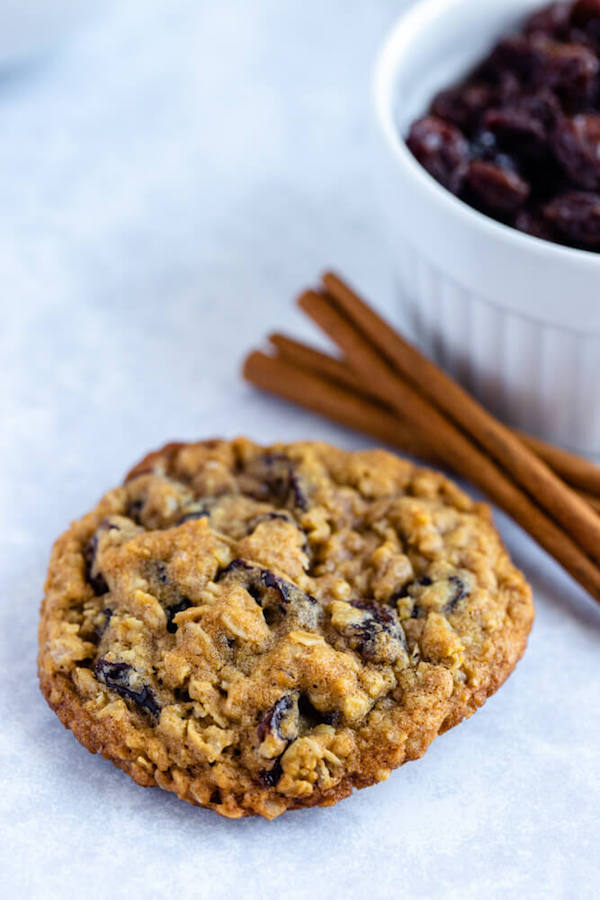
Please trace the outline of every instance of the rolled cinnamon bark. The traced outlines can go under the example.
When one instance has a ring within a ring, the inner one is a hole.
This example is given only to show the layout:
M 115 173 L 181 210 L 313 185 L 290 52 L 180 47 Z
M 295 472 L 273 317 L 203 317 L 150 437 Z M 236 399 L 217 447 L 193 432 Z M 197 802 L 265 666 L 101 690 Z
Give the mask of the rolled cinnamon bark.
M 306 370 L 315 372 L 334 382 L 348 387 L 363 396 L 367 396 L 364 386 L 364 380 L 358 377 L 345 361 L 330 356 L 285 335 L 276 332 L 269 335 L 269 340 L 277 350 L 282 358 Z
M 410 426 L 391 413 L 366 403 L 351 392 L 327 381 L 318 376 L 302 370 L 284 359 L 272 357 L 256 350 L 248 356 L 244 364 L 243 374 L 248 381 L 263 389 L 345 425 L 362 432 L 421 459 L 434 461 L 433 454 Z
M 497 420 L 456 382 L 397 333 L 373 310 L 334 274 L 328 273 L 322 278 L 325 287 L 339 313 L 349 321 L 361 340 L 351 342 L 353 355 L 346 354 L 353 368 L 371 382 L 373 359 L 381 366 L 379 355 L 423 396 L 462 428 L 482 447 L 542 506 L 548 511 L 595 561 L 600 561 L 600 519 L 591 508 L 515 435 Z M 323 311 L 323 302 L 309 301 L 304 307 Z
M 571 485 L 591 495 L 600 496 L 600 467 L 586 459 L 568 451 L 525 433 L 519 431 L 515 432 L 523 442 L 560 476 Z
M 580 494 L 586 494 L 585 499 L 600 510 L 600 467 L 584 458 L 518 430 L 511 429 L 526 445 L 571 486 L 577 489 Z M 269 337 L 282 358 L 307 370 L 327 378 L 339 384 L 348 386 L 365 398 L 366 401 L 380 405 L 379 400 L 370 395 L 364 379 L 358 379 L 345 360 L 332 357 L 306 344 L 279 333 L 274 333 Z
M 403 381 L 357 327 L 336 308 L 328 297 L 311 292 L 305 292 L 299 302 L 304 311 L 334 340 L 356 372 L 368 380 L 370 391 L 399 413 L 400 417 L 412 427 L 427 446 L 435 447 L 435 454 L 456 472 L 467 478 L 510 515 L 543 547 L 596 599 L 600 599 L 600 571 L 579 547 L 568 533 L 559 527 L 475 444 L 435 407 L 412 387 Z M 586 507 L 592 517 L 594 512 Z
M 596 513 L 600 513 L 600 498 L 596 496 L 583 491 L 578 491 L 579 496 L 592 507 Z

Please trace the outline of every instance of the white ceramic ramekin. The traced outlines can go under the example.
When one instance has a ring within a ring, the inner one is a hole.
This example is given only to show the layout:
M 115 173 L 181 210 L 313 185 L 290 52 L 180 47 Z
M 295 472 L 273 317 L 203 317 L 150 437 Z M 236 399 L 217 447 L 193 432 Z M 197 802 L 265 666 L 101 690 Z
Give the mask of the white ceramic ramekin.
M 402 296 L 403 325 L 430 355 L 446 368 L 502 419 L 527 431 L 588 455 L 600 456 L 600 254 L 566 248 L 522 234 L 475 211 L 442 188 L 413 158 L 403 141 L 411 122 L 425 112 L 433 95 L 465 74 L 498 38 L 532 10 L 541 6 L 544 0 L 422 0 L 408 10 L 393 29 L 379 55 L 374 77 L 374 97 L 384 159 L 381 169 L 382 200 L 388 217 Z

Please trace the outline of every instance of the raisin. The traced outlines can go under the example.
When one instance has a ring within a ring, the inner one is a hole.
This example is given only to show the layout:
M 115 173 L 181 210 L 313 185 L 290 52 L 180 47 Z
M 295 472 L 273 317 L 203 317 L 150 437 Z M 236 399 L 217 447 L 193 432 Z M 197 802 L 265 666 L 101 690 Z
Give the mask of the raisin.
M 495 161 L 500 151 L 496 135 L 489 129 L 487 130 L 481 130 L 475 134 L 470 143 L 470 150 L 472 157 L 491 161 Z
M 473 159 L 477 159 L 492 163 L 504 170 L 518 172 L 518 163 L 514 156 L 502 150 L 495 135 L 490 131 L 482 131 L 475 135 L 471 143 L 471 151 Z
M 366 661 L 384 664 L 390 664 L 396 661 L 407 646 L 403 629 L 397 614 L 392 608 L 371 600 L 357 601 L 351 605 L 363 612 L 362 622 L 345 626 L 342 630 L 342 634 L 346 637 L 351 648 L 357 651 Z
M 295 623 L 309 629 L 317 626 L 320 609 L 316 599 L 269 570 L 254 566 L 241 559 L 234 559 L 220 574 L 218 581 L 231 577 L 245 589 L 261 607 L 268 625 L 277 624 L 285 619 L 290 623 Z
M 571 17 L 572 30 L 571 39 L 581 43 L 587 44 L 596 54 L 600 54 L 600 0 L 577 0 L 573 6 Z
M 127 516 L 135 522 L 133 523 L 140 525 L 141 523 L 141 515 L 145 504 L 145 500 L 141 499 L 137 499 L 129 503 L 127 507 Z
M 412 596 L 415 591 L 419 587 L 426 587 L 431 586 L 433 582 L 430 576 L 424 575 L 414 581 L 406 583 L 400 590 L 395 592 L 390 598 L 391 602 L 396 602 L 401 599 L 407 597 Z
M 444 610 L 446 612 L 453 611 L 460 601 L 469 594 L 469 588 L 461 578 L 456 575 L 451 575 L 448 580 L 451 586 L 451 594 L 445 605 Z
M 476 159 L 470 163 L 466 183 L 469 194 L 476 206 L 481 206 L 484 210 L 503 215 L 514 213 L 528 200 L 530 192 L 529 184 L 516 172 L 506 167 L 494 163 Z
M 163 560 L 150 563 L 148 569 L 149 579 L 152 585 L 151 590 L 165 611 L 166 619 L 166 628 L 169 633 L 176 633 L 177 625 L 173 620 L 178 613 L 190 608 L 193 604 L 178 588 L 172 581 L 169 575 L 168 564 Z
M 173 692 L 175 698 L 178 703 L 186 704 L 193 703 L 193 701 L 188 691 L 184 688 L 175 688 Z
M 546 222 L 564 239 L 588 249 L 600 249 L 600 194 L 589 192 L 570 192 L 558 196 L 543 207 L 543 214 Z
M 468 133 L 477 127 L 485 110 L 496 102 L 496 91 L 488 84 L 481 82 L 474 81 L 457 87 L 442 91 L 434 98 L 430 108 L 431 115 L 451 123 L 463 131 Z
M 160 707 L 151 688 L 145 685 L 138 689 L 132 686 L 132 677 L 138 674 L 134 668 L 126 663 L 110 662 L 100 657 L 96 662 L 94 669 L 96 678 L 108 688 L 121 696 L 134 702 L 156 718 L 160 717 Z
M 219 581 L 232 574 L 251 572 L 253 568 L 251 565 L 241 558 L 236 558 L 225 567 L 220 573 L 218 577 Z
M 574 27 L 585 28 L 591 26 L 597 26 L 600 31 L 600 0 L 576 0 L 572 7 L 570 22 Z
M 321 711 L 314 706 L 306 694 L 301 694 L 299 701 L 299 711 L 304 732 L 309 731 L 321 724 L 335 726 L 339 724 L 341 720 L 341 713 L 339 710 Z
M 316 600 L 309 595 L 306 595 L 294 585 L 277 576 L 269 570 L 261 570 L 260 579 L 265 588 L 272 588 L 277 591 L 282 600 L 286 605 L 293 601 L 299 592 L 305 597 L 307 596 L 312 604 L 316 603 Z
M 169 579 L 168 575 L 167 566 L 163 561 L 159 561 L 156 565 L 156 577 L 160 584 L 165 585 L 169 583 Z
M 98 567 L 97 558 L 100 540 L 102 536 L 108 532 L 121 532 L 123 529 L 124 520 L 117 517 L 110 517 L 101 522 L 85 548 L 83 553 L 85 566 L 85 573 L 86 579 L 91 586 L 97 596 L 108 593 L 110 589 L 104 576 Z
M 96 532 L 89 541 L 84 551 L 85 576 L 87 581 L 92 588 L 96 596 L 101 596 L 109 592 L 109 587 L 104 576 L 96 567 L 96 559 L 98 547 L 98 532 Z
M 210 511 L 205 508 L 199 508 L 197 509 L 191 509 L 183 514 L 181 518 L 178 520 L 177 524 L 180 525 L 190 521 L 199 520 L 205 518 L 210 517 Z
M 306 511 L 309 506 L 309 501 L 305 489 L 303 481 L 297 472 L 292 471 L 290 475 L 290 489 L 294 507 L 299 509 L 302 511 Z
M 285 454 L 267 453 L 260 457 L 249 469 L 249 474 L 257 477 L 263 484 L 260 498 L 272 500 L 282 506 L 288 506 L 304 511 L 308 508 L 309 502 L 303 479 L 296 471 L 292 461 Z
M 497 95 L 498 102 L 502 105 L 515 101 L 520 95 L 522 89 L 518 77 L 511 71 L 499 72 L 496 80 L 495 91 Z
M 552 232 L 540 214 L 528 209 L 522 209 L 517 214 L 514 221 L 514 226 L 519 230 L 534 237 L 548 240 L 552 240 Z
M 539 56 L 539 63 L 536 74 L 536 84 L 552 91 L 571 109 L 581 109 L 589 105 L 597 92 L 600 63 L 594 52 L 587 47 L 576 44 L 563 44 L 541 38 L 534 40 Z
M 557 2 L 545 7 L 531 15 L 526 21 L 524 27 L 525 34 L 543 34 L 549 37 L 556 38 L 561 38 L 565 36 L 568 30 L 571 19 L 571 2 Z
M 444 612 L 448 612 L 454 609 L 461 600 L 468 595 L 470 590 L 465 578 L 462 578 L 457 575 L 452 575 L 447 580 L 448 588 L 446 601 L 444 605 Z M 412 597 L 414 601 L 410 616 L 412 619 L 424 618 L 427 614 L 427 610 L 417 601 L 422 592 L 420 588 L 433 586 L 434 581 L 428 576 L 424 576 L 404 587 L 404 596 Z M 437 583 L 445 585 L 445 581 Z
M 599 0 L 578 0 L 573 5 L 573 9 L 571 15 L 571 25 L 570 40 L 586 45 L 592 49 L 596 54 L 600 54 L 600 4 Z
M 189 608 L 193 605 L 189 599 L 184 596 L 178 603 L 168 606 L 165 610 L 167 618 L 167 631 L 174 634 L 177 630 L 177 625 L 173 620 L 177 614 Z
M 258 777 L 264 787 L 272 787 L 276 786 L 282 776 L 283 772 L 281 761 L 281 757 L 278 757 L 271 768 L 267 770 L 261 770 Z
M 600 114 L 593 114 L 585 115 L 581 114 L 564 120 L 557 128 L 554 140 L 554 147 L 556 155 L 565 172 L 576 185 L 587 190 L 597 190 L 600 186 Z
M 99 644 L 107 629 L 110 623 L 113 613 L 112 609 L 106 608 L 102 612 L 103 617 L 104 615 L 104 620 L 102 624 L 96 627 L 94 637 L 94 643 Z
M 488 110 L 482 120 L 483 128 L 492 133 L 496 139 L 498 146 L 504 150 L 528 160 L 539 160 L 548 157 L 550 137 L 556 123 L 561 118 L 561 109 L 559 103 L 551 92 L 543 90 L 502 107 Z
M 509 35 L 498 42 L 487 58 L 476 71 L 479 76 L 491 81 L 498 83 L 504 74 L 508 71 L 513 73 L 522 82 L 529 82 L 534 75 L 539 62 L 539 55 L 531 39 L 524 35 Z
M 435 179 L 454 193 L 459 191 L 463 180 L 469 154 L 468 142 L 457 127 L 435 116 L 426 116 L 413 124 L 407 142 L 408 147 L 419 162 Z
M 250 533 L 261 523 L 267 521 L 280 520 L 288 522 L 295 525 L 295 521 L 291 515 L 281 512 L 271 512 L 267 513 L 263 513 L 256 516 L 248 523 L 248 533 Z
M 310 595 L 305 593 L 292 583 L 286 581 L 268 570 L 262 570 L 260 574 L 260 580 L 263 587 L 267 589 L 261 598 L 260 604 L 267 613 L 279 611 L 287 618 L 291 617 L 307 628 L 313 628 L 317 626 L 319 608 L 316 599 Z
M 278 738 L 282 740 L 288 740 L 279 731 L 282 719 L 296 708 L 297 702 L 297 694 L 287 694 L 282 697 L 269 709 L 260 722 L 257 728 L 258 741 L 263 742 L 269 733 L 273 734 Z

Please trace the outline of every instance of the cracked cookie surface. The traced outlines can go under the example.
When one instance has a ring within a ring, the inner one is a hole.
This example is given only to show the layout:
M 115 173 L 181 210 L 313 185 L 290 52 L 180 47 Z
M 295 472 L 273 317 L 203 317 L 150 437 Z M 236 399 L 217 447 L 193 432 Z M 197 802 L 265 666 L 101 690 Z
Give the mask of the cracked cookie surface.
M 39 669 L 42 692 L 61 720 L 91 752 L 100 752 L 144 786 L 159 785 L 186 800 L 233 818 L 258 814 L 272 819 L 288 809 L 335 803 L 356 789 L 384 780 L 396 766 L 421 756 L 436 736 L 472 713 L 505 681 L 523 652 L 534 615 L 530 589 L 505 552 L 485 506 L 473 502 L 444 476 L 382 451 L 346 452 L 318 442 L 264 447 L 239 439 L 170 445 L 146 457 L 91 513 L 72 525 L 53 547 L 41 615 Z

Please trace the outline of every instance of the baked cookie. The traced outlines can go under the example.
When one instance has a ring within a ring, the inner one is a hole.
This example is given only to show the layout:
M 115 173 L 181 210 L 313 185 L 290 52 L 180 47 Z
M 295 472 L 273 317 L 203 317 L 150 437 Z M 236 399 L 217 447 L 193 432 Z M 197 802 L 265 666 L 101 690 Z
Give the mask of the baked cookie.
M 109 492 L 92 512 L 73 525 L 54 545 L 41 612 L 39 670 L 42 692 L 61 720 L 91 752 L 99 752 L 144 785 L 159 785 L 186 800 L 233 818 L 256 814 L 272 819 L 288 809 L 333 804 L 353 791 L 386 779 L 393 768 L 421 756 L 434 738 L 474 712 L 504 682 L 523 652 L 534 615 L 530 589 L 505 552 L 485 506 L 475 503 L 445 477 L 383 451 L 346 452 L 318 442 L 264 447 L 239 439 L 168 445 L 133 468 L 123 486 Z

